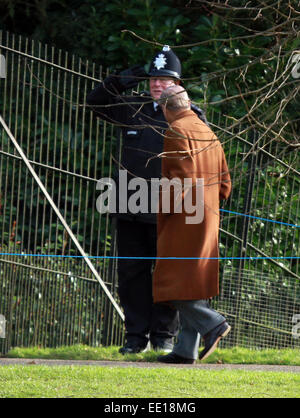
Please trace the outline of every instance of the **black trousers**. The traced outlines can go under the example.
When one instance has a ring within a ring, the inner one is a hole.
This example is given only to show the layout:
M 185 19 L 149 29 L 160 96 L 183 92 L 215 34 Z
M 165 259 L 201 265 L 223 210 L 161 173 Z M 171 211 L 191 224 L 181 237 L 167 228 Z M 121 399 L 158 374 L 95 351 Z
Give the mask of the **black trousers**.
M 147 345 L 149 339 L 154 346 L 165 340 L 168 340 L 177 335 L 179 325 L 178 312 L 169 306 L 158 304 L 153 304 L 152 291 L 152 274 L 155 260 L 139 259 L 128 259 L 118 259 L 118 269 L 119 291 L 120 302 L 124 312 L 125 318 L 126 338 L 127 342 L 140 345 Z M 117 219 L 117 235 L 118 257 L 156 257 L 156 242 L 157 236 L 156 229 L 156 225 L 147 223 Z

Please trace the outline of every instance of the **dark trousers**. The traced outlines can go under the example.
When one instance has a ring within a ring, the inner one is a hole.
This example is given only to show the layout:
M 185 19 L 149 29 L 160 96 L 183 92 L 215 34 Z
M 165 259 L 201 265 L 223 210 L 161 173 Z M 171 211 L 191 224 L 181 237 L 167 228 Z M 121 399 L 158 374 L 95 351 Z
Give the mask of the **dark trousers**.
M 177 335 L 179 322 L 177 311 L 173 308 L 163 305 L 153 304 L 152 293 L 152 273 L 155 260 L 141 259 L 118 259 L 118 266 L 119 294 L 121 305 L 124 311 L 125 319 L 126 336 L 127 342 L 140 345 L 146 345 L 149 340 L 155 346 L 164 340 L 168 340 Z M 118 257 L 156 257 L 156 225 L 147 223 L 117 219 L 117 235 Z

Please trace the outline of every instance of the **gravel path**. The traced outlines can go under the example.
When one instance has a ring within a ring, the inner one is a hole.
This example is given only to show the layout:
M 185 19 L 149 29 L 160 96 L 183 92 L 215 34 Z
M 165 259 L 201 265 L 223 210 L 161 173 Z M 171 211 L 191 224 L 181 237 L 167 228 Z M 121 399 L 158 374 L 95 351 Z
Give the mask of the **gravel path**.
M 125 367 L 148 368 L 176 367 L 177 368 L 196 368 L 202 370 L 234 370 L 261 371 L 284 372 L 300 373 L 300 366 L 269 365 L 237 364 L 207 364 L 185 365 L 167 365 L 162 363 L 138 362 L 103 361 L 94 361 L 90 360 L 86 361 L 78 360 L 56 360 L 34 359 L 6 358 L 0 358 L 0 366 L 17 365 L 35 365 L 58 366 L 89 366 L 112 367 Z

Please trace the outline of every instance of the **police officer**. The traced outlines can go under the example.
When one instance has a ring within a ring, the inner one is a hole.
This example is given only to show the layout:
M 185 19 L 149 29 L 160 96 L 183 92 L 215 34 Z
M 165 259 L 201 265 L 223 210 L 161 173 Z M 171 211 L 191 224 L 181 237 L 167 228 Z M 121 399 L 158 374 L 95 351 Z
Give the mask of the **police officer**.
M 155 55 L 151 62 L 149 72 L 145 73 L 144 67 L 136 66 L 117 74 L 113 74 L 108 77 L 88 95 L 87 102 L 92 108 L 97 117 L 119 126 L 122 132 L 122 150 L 119 170 L 127 170 L 127 182 L 136 176 L 150 181 L 161 177 L 161 162 L 159 158 L 152 158 L 163 151 L 163 134 L 167 126 L 163 113 L 156 102 L 164 89 L 174 84 L 179 84 L 181 76 L 181 64 L 177 56 L 168 46 L 164 46 L 162 50 Z M 116 216 L 117 220 L 117 246 L 119 259 L 118 263 L 119 297 L 125 316 L 126 344 L 119 350 L 123 354 L 141 352 L 147 350 L 150 341 L 153 348 L 167 353 L 173 350 L 173 338 L 178 334 L 178 312 L 166 305 L 154 305 L 152 299 L 152 272 L 156 254 L 156 213 L 151 213 L 150 186 L 149 191 L 148 209 L 147 213 L 133 213 L 117 210 Z M 124 96 L 124 92 L 137 86 L 139 82 L 149 78 L 150 94 L 146 92 Z M 206 121 L 203 111 L 192 104 L 192 108 L 202 120 Z M 127 191 L 127 199 L 130 199 L 130 191 Z M 120 201 L 117 208 L 121 207 Z M 118 185 L 118 175 L 116 181 Z

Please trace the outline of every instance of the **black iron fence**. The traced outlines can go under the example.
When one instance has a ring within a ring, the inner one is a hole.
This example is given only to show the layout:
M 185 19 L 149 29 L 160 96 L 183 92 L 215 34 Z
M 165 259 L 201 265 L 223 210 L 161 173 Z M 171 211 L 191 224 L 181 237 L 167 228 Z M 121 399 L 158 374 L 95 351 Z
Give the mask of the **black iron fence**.
M 8 128 L 20 146 L 85 253 L 98 273 L 98 279 L 82 256 L 78 256 L 78 249 L 21 158 L 3 125 L 0 130 L 0 307 L 2 338 L 0 332 L 0 351 L 5 353 L 10 347 L 35 345 L 48 346 L 82 343 L 93 345 L 121 344 L 124 336 L 123 321 L 98 281 L 100 277 L 113 299 L 118 302 L 117 289 L 116 258 L 115 237 L 114 226 L 108 215 L 99 214 L 96 209 L 97 190 L 96 183 L 98 179 L 111 176 L 119 152 L 120 138 L 116 128 L 102 121 L 96 120 L 85 104 L 86 95 L 105 75 L 102 68 L 60 50 L 23 38 L 0 32 L 0 53 L 6 68 L 6 78 L 0 78 L 0 113 Z M 234 329 L 223 344 L 253 347 L 299 347 L 297 322 L 300 312 L 299 284 L 300 272 L 299 198 L 300 190 L 299 154 L 277 142 L 270 143 L 266 136 L 224 117 L 207 108 L 207 117 L 224 146 L 233 182 L 233 193 L 223 209 L 220 231 L 221 293 L 213 302 L 215 307 L 226 314 Z

